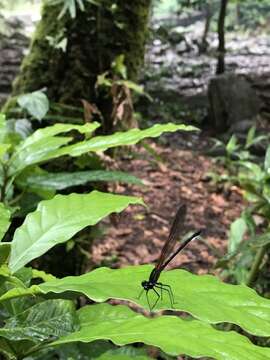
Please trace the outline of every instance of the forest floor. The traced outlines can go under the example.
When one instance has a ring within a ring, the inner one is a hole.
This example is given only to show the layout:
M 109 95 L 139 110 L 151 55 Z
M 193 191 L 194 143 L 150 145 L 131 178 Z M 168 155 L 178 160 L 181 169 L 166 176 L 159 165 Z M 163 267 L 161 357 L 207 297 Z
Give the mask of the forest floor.
M 244 205 L 240 189 L 234 186 L 224 188 L 212 183 L 206 173 L 218 167 L 213 160 L 202 153 L 209 147 L 209 136 L 204 132 L 197 134 L 177 133 L 163 136 L 157 141 L 149 142 L 163 161 L 158 160 L 147 152 L 143 146 L 139 145 L 130 148 L 130 156 L 119 155 L 117 161 L 118 169 L 136 175 L 144 181 L 145 186 L 118 185 L 110 188 L 113 192 L 143 197 L 147 207 L 130 207 L 118 217 L 117 221 L 105 222 L 104 229 L 108 232 L 102 237 L 95 240 L 92 251 L 92 261 L 94 266 L 107 265 L 114 267 L 155 262 L 168 235 L 171 222 L 179 204 L 185 202 L 188 206 L 187 220 L 183 227 L 183 232 L 204 229 L 202 237 L 190 244 L 186 250 L 171 263 L 171 267 L 184 267 L 197 273 L 213 272 L 215 263 L 219 255 L 225 254 L 230 223 L 239 216 Z M 148 47 L 143 79 L 146 91 L 155 99 L 153 103 L 146 103 L 147 111 L 144 115 L 153 122 L 175 121 L 180 122 L 192 118 L 200 126 L 207 110 L 207 85 L 210 79 L 215 73 L 216 60 L 215 51 L 217 44 L 216 34 L 209 34 L 210 51 L 208 55 L 199 55 L 196 43 L 199 36 L 195 31 L 172 44 L 160 38 L 153 38 Z M 269 56 L 270 52 L 270 41 L 266 36 L 237 35 L 231 34 L 227 40 L 227 50 L 226 63 L 229 70 L 241 73 L 263 73 L 270 72 Z M 7 42 L 1 46 L 0 102 L 7 97 L 11 89 L 11 83 L 18 69 L 28 42 L 24 37 L 20 43 L 17 35 L 12 42 Z M 198 26 L 194 25 L 198 32 L 203 32 Z M 27 20 L 26 23 L 31 25 L 31 21 Z
M 213 160 L 203 155 L 198 143 L 201 147 L 207 147 L 208 141 L 204 134 L 177 133 L 165 136 L 165 143 L 155 142 L 150 143 L 162 161 L 158 161 L 146 151 L 144 147 L 138 145 L 132 148 L 131 156 L 122 157 L 117 160 L 118 168 L 137 176 L 144 181 L 145 186 L 118 185 L 109 189 L 114 192 L 142 197 L 148 207 L 136 206 L 130 207 L 110 223 L 106 222 L 108 232 L 102 238 L 95 240 L 92 250 L 92 260 L 96 266 L 104 265 L 118 267 L 136 264 L 153 263 L 157 260 L 161 249 L 168 235 L 171 223 L 179 204 L 186 203 L 188 207 L 188 212 L 185 224 L 183 224 L 183 234 L 187 232 L 202 229 L 203 233 L 200 239 L 193 241 L 180 256 L 176 257 L 171 263 L 169 268 L 182 267 L 199 274 L 215 272 L 214 266 L 218 257 L 225 254 L 230 223 L 239 216 L 243 207 L 242 195 L 240 189 L 235 186 L 231 186 L 226 189 L 218 186 L 210 181 L 207 173 L 215 170 L 222 171 Z M 190 148 L 183 146 L 183 140 Z M 198 148 L 198 152 L 193 150 Z

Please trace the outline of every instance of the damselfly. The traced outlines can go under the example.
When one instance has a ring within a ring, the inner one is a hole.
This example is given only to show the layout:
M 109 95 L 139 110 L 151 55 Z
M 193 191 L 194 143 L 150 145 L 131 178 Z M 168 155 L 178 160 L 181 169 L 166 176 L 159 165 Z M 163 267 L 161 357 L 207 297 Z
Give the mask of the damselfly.
M 186 205 L 181 205 L 178 210 L 173 221 L 169 235 L 163 247 L 157 263 L 155 267 L 150 274 L 149 279 L 142 281 L 141 285 L 143 288 L 139 296 L 139 299 L 145 289 L 146 295 L 150 311 L 154 308 L 162 295 L 163 291 L 167 292 L 169 296 L 172 308 L 173 308 L 174 300 L 173 293 L 170 285 L 164 284 L 158 281 L 161 273 L 164 269 L 170 262 L 189 242 L 201 234 L 201 230 L 196 232 L 180 243 L 179 247 L 173 252 L 175 245 L 179 238 L 180 233 L 186 214 Z M 149 290 L 153 290 L 157 296 L 155 303 L 151 307 L 149 301 L 148 294 Z M 160 289 L 160 293 L 156 290 Z

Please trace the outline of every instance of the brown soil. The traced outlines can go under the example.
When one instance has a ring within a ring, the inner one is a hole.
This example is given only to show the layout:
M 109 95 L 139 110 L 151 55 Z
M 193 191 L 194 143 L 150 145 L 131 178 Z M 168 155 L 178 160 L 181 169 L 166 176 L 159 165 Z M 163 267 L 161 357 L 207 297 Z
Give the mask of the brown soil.
M 169 146 L 163 146 L 150 142 L 158 155 L 162 158 L 163 162 L 155 161 L 143 147 L 138 146 L 131 149 L 136 158 L 121 157 L 117 163 L 120 169 L 143 179 L 146 186 L 142 187 L 131 185 L 118 185 L 111 188 L 112 192 L 142 197 L 147 207 L 137 206 L 131 206 L 115 219 L 111 219 L 111 224 L 107 223 L 107 234 L 100 239 L 95 240 L 92 251 L 94 264 L 119 267 L 137 264 L 154 263 L 157 259 L 169 232 L 170 224 L 180 203 L 188 204 L 188 212 L 185 224 L 183 224 L 183 233 L 203 228 L 203 234 L 201 238 L 192 242 L 185 250 L 172 261 L 168 268 L 182 267 L 199 274 L 213 271 L 213 266 L 217 260 L 218 254 L 223 255 L 226 251 L 228 230 L 231 222 L 239 216 L 243 207 L 243 202 L 240 189 L 234 186 L 225 189 L 219 188 L 208 180 L 207 173 L 217 167 L 214 161 L 193 150 L 185 150 Z

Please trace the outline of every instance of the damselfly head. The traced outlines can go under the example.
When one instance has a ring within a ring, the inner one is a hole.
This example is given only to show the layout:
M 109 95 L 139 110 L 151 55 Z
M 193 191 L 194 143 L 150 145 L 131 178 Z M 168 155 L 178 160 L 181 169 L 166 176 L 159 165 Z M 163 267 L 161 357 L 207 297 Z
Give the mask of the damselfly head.
M 146 281 L 142 281 L 141 286 L 145 289 L 147 290 L 148 288 L 148 281 L 144 280 Z

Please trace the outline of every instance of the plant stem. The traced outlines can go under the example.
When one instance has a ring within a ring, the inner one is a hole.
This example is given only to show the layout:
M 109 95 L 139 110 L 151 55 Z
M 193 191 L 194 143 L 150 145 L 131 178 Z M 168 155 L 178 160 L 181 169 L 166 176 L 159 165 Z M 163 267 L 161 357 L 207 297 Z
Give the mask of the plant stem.
M 267 245 L 263 246 L 264 247 L 259 248 L 257 252 L 253 263 L 248 276 L 246 283 L 247 286 L 252 287 L 258 275 L 258 273 L 260 269 L 261 264 L 265 254 L 268 247 Z
M 2 165 L 3 173 L 2 171 L 3 175 L 3 182 L 0 192 L 0 201 L 4 203 L 5 201 L 6 188 L 8 179 L 7 176 L 7 170 L 5 165 Z

